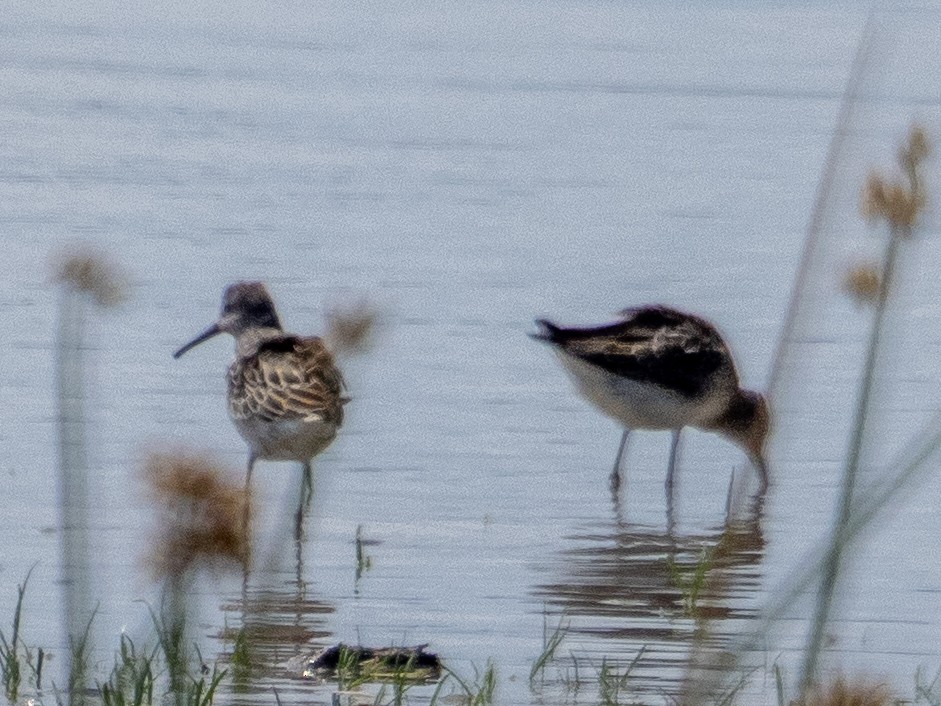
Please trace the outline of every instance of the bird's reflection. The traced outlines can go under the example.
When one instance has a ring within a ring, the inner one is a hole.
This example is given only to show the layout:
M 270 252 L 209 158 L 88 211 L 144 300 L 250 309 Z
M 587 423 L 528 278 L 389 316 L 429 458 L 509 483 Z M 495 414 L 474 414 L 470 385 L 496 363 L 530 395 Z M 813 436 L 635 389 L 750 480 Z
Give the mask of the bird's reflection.
M 560 551 L 548 571 L 556 577 L 533 588 L 549 616 L 557 615 L 564 624 L 572 655 L 582 649 L 596 665 L 599 659 L 627 663 L 642 649 L 644 655 L 633 670 L 634 688 L 644 691 L 644 679 L 648 690 L 680 694 L 697 642 L 708 634 L 709 649 L 720 648 L 736 630 L 736 623 L 751 616 L 761 577 L 761 563 L 765 549 L 762 522 L 764 494 L 729 502 L 724 521 L 709 529 L 677 533 L 671 511 L 664 528 L 635 524 L 623 516 L 616 497 L 612 519 L 584 528 L 567 539 L 569 547 Z
M 222 637 L 231 646 L 225 655 L 231 670 L 236 691 L 242 693 L 270 692 L 271 679 L 284 678 L 293 679 L 301 672 L 291 668 L 291 659 L 298 655 L 302 657 L 328 643 L 331 635 L 327 623 L 334 610 L 332 605 L 311 595 L 302 587 L 296 586 L 293 581 L 286 581 L 279 585 L 272 581 L 267 585 L 249 587 L 240 601 L 223 605 L 222 610 L 234 619 L 224 631 Z
M 314 480 L 312 475 L 304 473 L 297 494 L 289 493 L 283 511 L 277 516 L 284 521 L 271 529 L 268 546 L 257 561 L 255 571 L 244 573 L 240 599 L 223 605 L 222 610 L 231 617 L 222 638 L 233 647 L 227 654 L 233 672 L 236 691 L 247 694 L 266 692 L 271 681 L 259 678 L 297 677 L 301 669 L 292 669 L 292 660 L 296 658 L 306 663 L 305 658 L 327 644 L 332 634 L 328 628 L 329 616 L 336 611 L 332 604 L 315 596 L 310 584 L 304 579 L 304 553 L 309 537 L 304 525 L 312 509 L 314 494 Z

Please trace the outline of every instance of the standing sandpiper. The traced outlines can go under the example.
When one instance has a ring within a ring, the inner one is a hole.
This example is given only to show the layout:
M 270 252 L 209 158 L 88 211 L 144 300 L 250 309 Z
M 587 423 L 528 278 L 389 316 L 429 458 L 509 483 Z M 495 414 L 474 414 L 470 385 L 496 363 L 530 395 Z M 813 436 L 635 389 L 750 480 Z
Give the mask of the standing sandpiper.
M 717 330 L 704 319 L 663 306 L 646 306 L 622 311 L 623 319 L 613 324 L 588 328 L 562 328 L 544 320 L 536 321 L 542 330 L 533 337 L 551 344 L 572 377 L 579 392 L 604 412 L 625 426 L 611 478 L 612 489 L 620 486 L 620 467 L 630 429 L 673 429 L 673 436 L 666 486 L 672 491 L 679 434 L 685 425 L 721 434 L 743 449 L 759 473 L 762 492 L 769 482 L 764 448 L 770 425 L 770 414 L 765 398 L 759 393 L 741 388 L 731 353 Z
M 235 338 L 236 356 L 228 371 L 228 410 L 237 430 L 249 446 L 246 486 L 250 484 L 252 470 L 256 460 L 291 460 L 303 463 L 305 488 L 310 491 L 310 461 L 332 442 L 343 420 L 342 376 L 330 352 L 320 338 L 300 336 L 283 331 L 271 297 L 263 283 L 256 282 L 240 282 L 225 288 L 221 316 L 215 323 L 174 353 L 175 358 L 217 334 L 228 333 Z

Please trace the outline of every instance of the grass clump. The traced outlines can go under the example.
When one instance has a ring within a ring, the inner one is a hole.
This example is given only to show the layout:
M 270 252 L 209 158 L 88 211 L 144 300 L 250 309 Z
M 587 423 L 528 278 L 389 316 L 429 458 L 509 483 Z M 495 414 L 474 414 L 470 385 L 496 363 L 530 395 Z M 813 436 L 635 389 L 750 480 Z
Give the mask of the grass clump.
M 20 626 L 24 599 L 31 569 L 26 578 L 17 588 L 18 594 L 13 616 L 12 628 L 9 638 L 0 630 L 0 678 L 2 678 L 5 694 L 10 702 L 16 702 L 22 683 L 26 666 L 32 674 L 33 682 L 37 689 L 41 689 L 42 672 L 45 656 L 44 650 L 40 648 L 34 651 L 26 647 L 20 636 Z
M 915 680 L 915 689 L 914 704 L 928 704 L 931 706 L 941 706 L 941 693 L 938 693 L 938 689 L 941 684 L 941 670 L 937 671 L 931 681 L 925 681 L 923 672 L 920 668 L 916 673 Z
M 564 639 L 568 630 L 568 623 L 561 619 L 550 634 L 548 627 L 548 616 L 544 612 L 543 621 L 543 649 L 531 667 L 529 678 L 531 689 L 538 680 L 544 677 L 546 668 L 554 659 L 557 651 Z
M 245 691 L 249 686 L 251 681 L 253 664 L 251 639 L 246 629 L 243 627 L 236 632 L 232 652 L 230 656 L 230 663 L 232 667 L 232 677 L 236 690 Z
M 358 525 L 356 530 L 355 539 L 355 550 L 356 566 L 354 580 L 354 586 L 357 586 L 364 573 L 368 571 L 372 568 L 372 558 L 366 553 L 366 546 L 370 541 L 363 539 L 362 529 L 362 525 Z
M 18 588 L 18 597 L 14 612 L 12 632 L 9 639 L 0 631 L 0 667 L 6 695 L 9 700 L 15 702 L 17 697 L 21 680 L 21 668 L 19 648 L 20 641 L 19 632 L 20 621 L 22 613 L 22 606 L 28 575 L 26 580 Z
M 227 670 L 220 670 L 214 665 L 211 670 L 204 667 L 199 678 L 191 677 L 184 693 L 183 706 L 210 706 L 213 702 L 217 688 L 227 674 Z
M 142 706 L 153 703 L 155 678 L 154 667 L 159 647 L 155 647 L 150 651 L 139 652 L 129 636 L 122 634 L 114 666 L 107 682 L 98 684 L 103 706 Z
M 706 586 L 709 572 L 713 565 L 712 553 L 704 548 L 700 553 L 698 560 L 690 569 L 684 569 L 671 555 L 667 559 L 668 569 L 673 583 L 681 591 L 683 610 L 686 616 L 695 619 L 699 616 L 698 601 Z
M 598 674 L 599 698 L 600 706 L 619 706 L 622 696 L 626 695 L 629 689 L 628 681 L 635 662 L 633 662 L 622 671 L 603 658 Z
M 457 682 L 463 692 L 461 703 L 467 706 L 488 706 L 494 703 L 497 681 L 497 674 L 495 665 L 489 659 L 482 673 L 474 666 L 475 675 L 472 681 L 461 677 L 454 671 L 446 667 L 447 674 Z M 431 704 L 437 703 L 439 693 L 437 689 Z

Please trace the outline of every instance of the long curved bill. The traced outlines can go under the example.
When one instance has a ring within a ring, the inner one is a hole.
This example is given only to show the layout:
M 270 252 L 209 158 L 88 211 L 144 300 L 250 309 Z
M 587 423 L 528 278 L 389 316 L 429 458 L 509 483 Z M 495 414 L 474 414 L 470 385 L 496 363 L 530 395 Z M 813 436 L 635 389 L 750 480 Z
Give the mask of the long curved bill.
M 224 331 L 219 321 L 210 326 L 196 337 L 176 351 L 173 356 L 176 360 L 191 349 Z

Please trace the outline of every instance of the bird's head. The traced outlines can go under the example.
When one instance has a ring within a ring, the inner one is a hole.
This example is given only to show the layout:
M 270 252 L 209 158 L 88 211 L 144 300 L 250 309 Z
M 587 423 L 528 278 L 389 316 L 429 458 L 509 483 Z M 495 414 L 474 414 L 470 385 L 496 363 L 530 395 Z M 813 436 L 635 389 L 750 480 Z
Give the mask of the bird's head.
M 762 394 L 749 390 L 740 390 L 732 400 L 725 414 L 717 421 L 716 430 L 741 447 L 746 453 L 760 475 L 762 489 L 766 488 L 769 482 L 766 446 L 771 429 L 771 414 L 767 400 Z
M 264 284 L 260 282 L 238 282 L 227 287 L 223 295 L 222 310 L 219 319 L 196 337 L 175 352 L 173 357 L 178 358 L 197 345 L 221 333 L 229 333 L 238 339 L 244 332 L 261 329 L 270 329 L 281 330 L 281 325 L 275 309 L 273 301 Z

